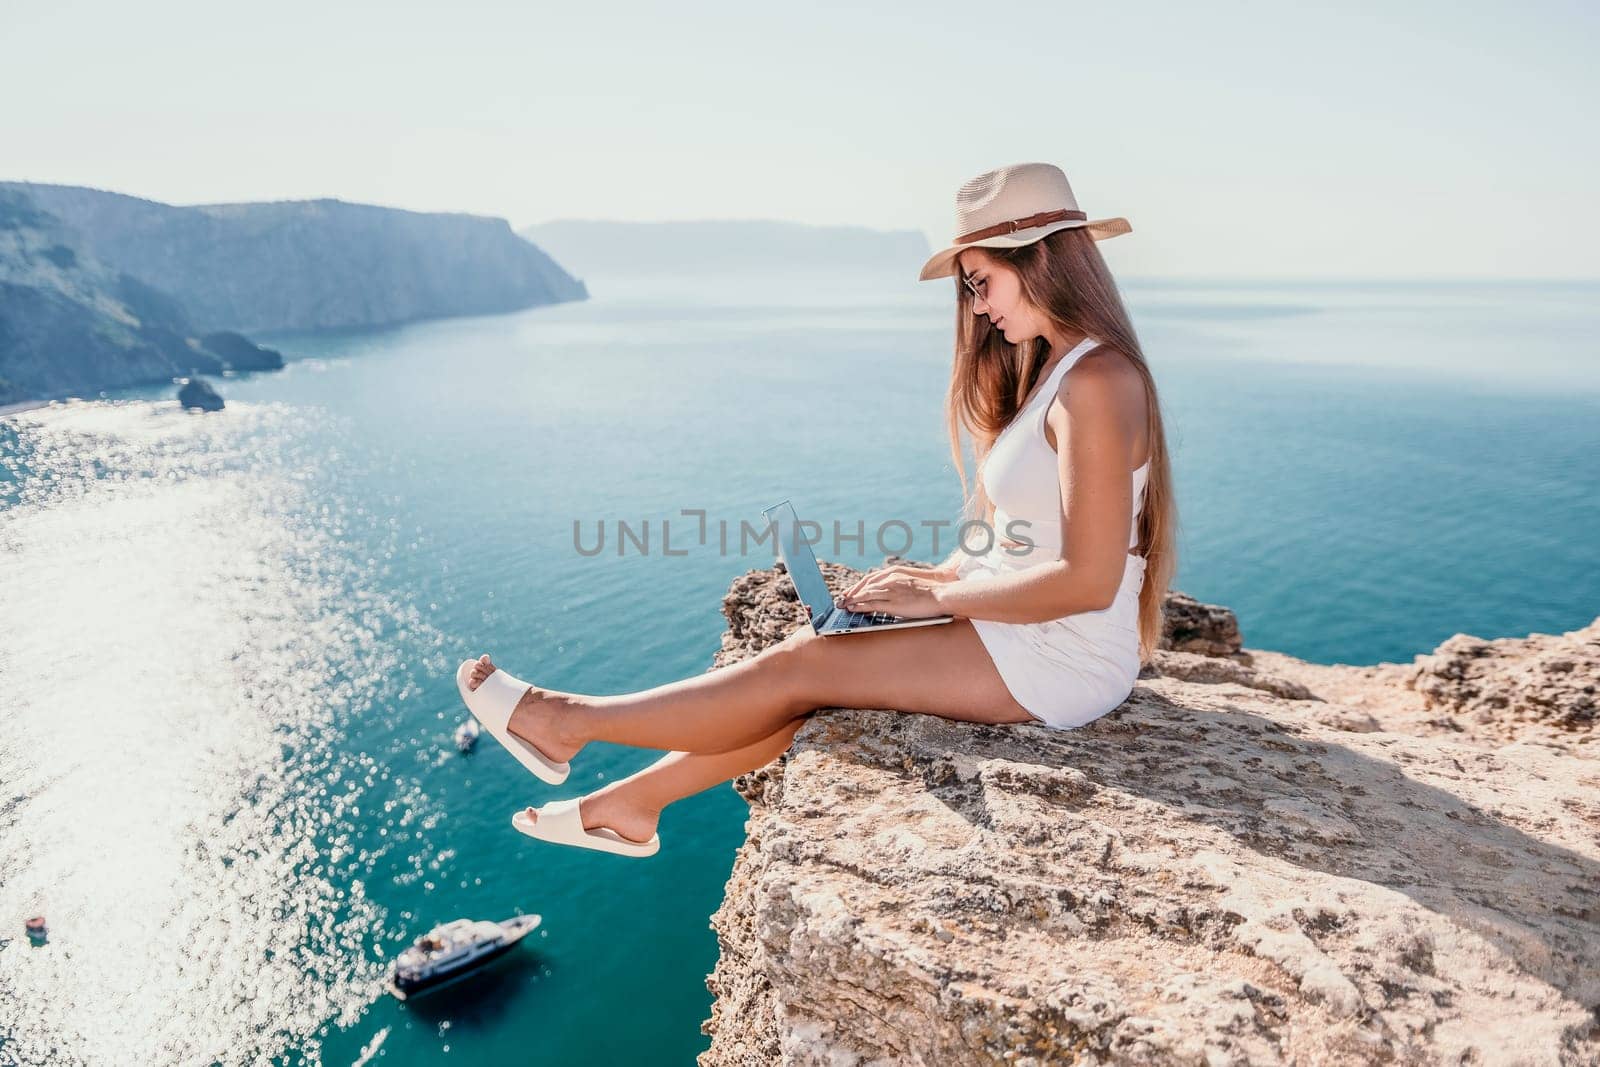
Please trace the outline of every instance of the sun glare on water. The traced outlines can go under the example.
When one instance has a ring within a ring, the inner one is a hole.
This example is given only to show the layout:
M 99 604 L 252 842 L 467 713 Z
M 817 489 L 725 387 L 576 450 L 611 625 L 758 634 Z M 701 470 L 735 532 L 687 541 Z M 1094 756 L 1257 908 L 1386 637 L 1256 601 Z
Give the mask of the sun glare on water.
M 231 403 L 224 419 L 181 412 L 173 402 L 77 403 L 25 413 L 0 426 L 0 463 L 14 480 L 0 483 L 0 1053 L 24 1062 L 251 1062 L 290 1051 L 314 1057 L 319 1029 L 353 1021 L 376 994 L 383 968 L 372 947 L 393 937 L 365 885 L 397 865 L 418 866 L 428 858 L 420 830 L 437 817 L 416 785 L 347 739 L 356 726 L 370 732 L 397 717 L 387 680 L 397 668 L 397 632 L 415 637 L 423 628 L 411 611 L 381 595 L 341 539 L 353 519 L 312 489 L 331 458 L 300 410 Z M 23 919 L 42 911 L 49 921 L 48 943 L 35 947 L 23 935 Z

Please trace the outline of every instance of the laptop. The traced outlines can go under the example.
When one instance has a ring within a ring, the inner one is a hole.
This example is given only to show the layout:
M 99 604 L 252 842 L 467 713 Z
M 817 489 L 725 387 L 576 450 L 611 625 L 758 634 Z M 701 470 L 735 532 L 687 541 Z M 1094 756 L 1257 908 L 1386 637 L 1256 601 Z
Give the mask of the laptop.
M 770 526 L 776 528 L 778 558 L 784 565 L 797 595 L 805 607 L 814 630 L 820 637 L 874 630 L 928 626 L 952 622 L 955 616 L 948 615 L 920 618 L 907 618 L 881 612 L 866 613 L 849 611 L 835 604 L 809 544 L 801 534 L 796 514 L 788 499 L 762 510 Z

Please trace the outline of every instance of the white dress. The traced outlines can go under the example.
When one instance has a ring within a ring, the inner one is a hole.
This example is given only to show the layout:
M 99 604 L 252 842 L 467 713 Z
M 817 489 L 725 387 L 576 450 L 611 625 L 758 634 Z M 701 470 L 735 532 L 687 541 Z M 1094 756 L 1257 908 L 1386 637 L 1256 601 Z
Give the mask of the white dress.
M 970 619 L 1013 698 L 1046 726 L 1067 730 L 1088 723 L 1120 705 L 1130 693 L 1139 670 L 1138 613 L 1146 559 L 1131 552 L 1138 546 L 1138 525 L 1149 467 L 1148 461 L 1132 473 L 1134 502 L 1128 554 L 1120 588 L 1111 606 L 1039 623 L 1013 623 Z M 1069 367 L 1099 343 L 1087 338 L 1059 362 L 1013 420 L 1002 430 L 980 470 L 990 498 L 995 504 L 994 545 L 983 555 L 964 554 L 958 567 L 958 577 L 1012 572 L 1062 559 L 1062 508 L 1058 459 L 1044 435 L 1046 411 Z M 1033 541 L 1027 552 L 999 544 L 1002 539 Z M 974 553 L 985 546 L 975 527 L 967 537 Z

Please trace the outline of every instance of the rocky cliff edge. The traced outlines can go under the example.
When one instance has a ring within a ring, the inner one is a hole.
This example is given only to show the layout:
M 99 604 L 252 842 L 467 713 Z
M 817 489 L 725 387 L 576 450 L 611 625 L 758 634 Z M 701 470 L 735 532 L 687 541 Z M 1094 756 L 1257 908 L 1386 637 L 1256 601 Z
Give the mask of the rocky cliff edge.
M 885 711 L 839 710 L 813 716 L 781 760 L 734 783 L 750 805 L 747 834 L 713 923 L 721 947 L 703 1067 L 738 1064 L 1368 1063 L 1592 1064 L 1600 1062 L 1600 763 L 1594 730 L 1600 663 L 1600 621 L 1568 634 L 1489 642 L 1459 635 L 1409 665 L 1326 666 L 1243 648 L 1231 612 L 1176 595 L 1170 603 L 1167 645 L 1120 708 L 1087 728 L 990 727 Z M 737 579 L 723 603 L 729 626 L 713 669 L 747 658 L 801 623 L 788 580 L 761 570 Z M 824 563 L 835 590 L 856 573 Z

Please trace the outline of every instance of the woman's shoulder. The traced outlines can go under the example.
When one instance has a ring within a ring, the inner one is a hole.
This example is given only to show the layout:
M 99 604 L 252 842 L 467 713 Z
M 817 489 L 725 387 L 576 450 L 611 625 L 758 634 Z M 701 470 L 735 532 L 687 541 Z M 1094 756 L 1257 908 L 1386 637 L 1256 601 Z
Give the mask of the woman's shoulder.
M 1111 344 L 1099 344 L 1080 357 L 1063 375 L 1057 391 L 1058 396 L 1070 410 L 1069 396 L 1089 406 L 1111 406 L 1143 409 L 1145 389 L 1143 378 L 1131 359 Z

